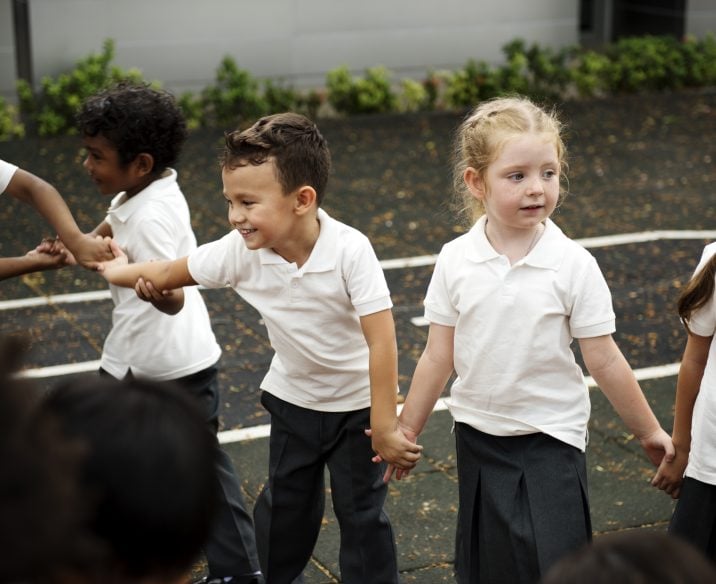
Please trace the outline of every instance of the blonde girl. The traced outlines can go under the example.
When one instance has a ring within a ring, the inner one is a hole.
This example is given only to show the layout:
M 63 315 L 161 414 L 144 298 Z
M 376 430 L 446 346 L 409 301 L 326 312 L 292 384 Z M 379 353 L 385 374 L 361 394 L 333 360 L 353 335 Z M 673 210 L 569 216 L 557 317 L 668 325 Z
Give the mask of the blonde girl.
M 595 259 L 581 246 L 566 237 L 550 218 L 560 198 L 560 178 L 566 162 L 559 119 L 524 98 L 512 97 L 483 102 L 464 120 L 457 133 L 454 170 L 459 209 L 470 218 L 471 230 L 445 245 L 439 255 L 425 299 L 425 317 L 431 322 L 426 347 L 418 362 L 400 421 L 402 430 L 416 441 L 452 373 L 456 373 L 448 404 L 455 423 L 459 495 L 456 560 L 456 574 L 459 583 L 534 583 L 557 558 L 591 540 L 585 455 L 590 402 L 585 380 L 569 345 L 577 338 L 588 370 L 655 465 L 674 451 L 671 442 L 652 412 L 628 364 L 612 338 L 616 323 L 609 290 Z M 397 479 L 407 473 L 398 469 Z

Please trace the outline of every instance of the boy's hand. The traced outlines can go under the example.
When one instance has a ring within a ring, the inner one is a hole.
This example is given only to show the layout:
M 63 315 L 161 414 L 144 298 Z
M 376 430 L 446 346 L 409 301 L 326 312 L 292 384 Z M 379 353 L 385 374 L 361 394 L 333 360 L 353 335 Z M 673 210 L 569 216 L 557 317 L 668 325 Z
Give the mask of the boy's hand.
M 114 256 L 114 259 L 97 263 L 96 270 L 106 276 L 106 272 L 111 271 L 111 269 L 122 266 L 128 265 L 129 261 L 127 256 L 113 239 L 108 237 L 102 238 L 110 247 L 111 252 Z
M 642 447 L 651 461 L 655 466 L 659 466 L 663 461 L 670 462 L 674 460 L 675 456 L 675 450 L 670 436 L 660 426 L 657 430 L 645 436 L 638 437 Z
M 388 483 L 394 472 L 398 480 L 409 474 L 410 469 L 415 467 L 421 456 L 422 446 L 417 444 L 417 435 L 409 429 L 398 424 L 398 428 L 390 432 L 384 433 L 374 433 L 370 428 L 365 431 L 366 435 L 371 437 L 373 450 L 377 453 L 372 459 L 373 463 L 388 462 L 389 464 L 384 475 L 384 481 Z

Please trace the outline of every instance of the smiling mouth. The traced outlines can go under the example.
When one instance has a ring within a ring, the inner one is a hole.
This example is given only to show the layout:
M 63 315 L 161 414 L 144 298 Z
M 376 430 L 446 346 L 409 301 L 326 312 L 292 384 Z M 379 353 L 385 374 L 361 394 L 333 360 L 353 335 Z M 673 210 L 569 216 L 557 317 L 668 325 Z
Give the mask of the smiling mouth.
M 242 236 L 246 236 L 251 234 L 255 232 L 257 230 L 255 229 L 249 229 L 239 228 L 238 230 Z

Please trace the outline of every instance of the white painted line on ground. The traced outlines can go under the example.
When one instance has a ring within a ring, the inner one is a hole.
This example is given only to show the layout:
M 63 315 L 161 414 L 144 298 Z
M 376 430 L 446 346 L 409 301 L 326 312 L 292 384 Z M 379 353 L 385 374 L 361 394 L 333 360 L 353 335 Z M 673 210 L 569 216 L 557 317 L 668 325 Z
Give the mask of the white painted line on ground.
M 29 378 L 44 378 L 95 371 L 99 368 L 100 360 L 25 370 L 19 373 L 18 377 Z M 232 443 L 268 437 L 270 428 L 269 424 L 219 432 L 219 443 Z M 635 376 L 639 381 L 674 376 L 678 373 L 680 362 L 666 365 L 651 367 L 635 370 Z M 448 409 L 445 400 L 440 398 L 432 411 L 442 411 Z M 597 387 L 592 377 L 586 377 L 585 381 L 589 387 Z M 402 405 L 398 405 L 398 411 L 402 410 Z
M 41 368 L 29 369 L 24 370 L 18 373 L 18 377 L 38 379 L 66 375 L 89 372 L 98 370 L 100 365 L 100 360 L 51 366 Z
M 716 239 L 716 230 L 662 230 L 658 231 L 639 232 L 580 239 L 574 240 L 587 248 L 594 248 L 633 243 L 639 243 L 662 240 L 697 239 Z M 108 289 L 88 292 L 22 299 L 0 301 L 0 311 L 44 305 L 93 301 L 109 299 L 110 295 Z M 434 265 L 438 255 L 424 255 L 402 258 L 397 258 L 380 261 L 383 270 L 402 269 Z
M 270 424 L 263 425 L 220 432 L 218 436 L 220 443 L 225 444 L 269 437 L 270 431 Z M 680 363 L 673 363 L 667 365 L 643 368 L 634 371 L 636 377 L 639 381 L 662 378 L 677 375 L 680 367 Z M 447 410 L 446 400 L 443 398 L 439 398 L 432 412 Z M 595 381 L 588 376 L 584 378 L 588 386 L 593 388 L 597 387 Z M 398 405 L 398 414 L 402 409 L 402 405 Z

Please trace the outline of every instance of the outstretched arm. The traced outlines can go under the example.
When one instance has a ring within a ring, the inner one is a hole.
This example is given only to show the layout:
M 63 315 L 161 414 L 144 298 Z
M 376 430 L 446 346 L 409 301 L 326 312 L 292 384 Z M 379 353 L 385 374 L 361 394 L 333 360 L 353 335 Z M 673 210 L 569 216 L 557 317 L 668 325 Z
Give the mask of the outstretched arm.
M 673 461 L 662 461 L 656 474 L 651 484 L 664 491 L 675 499 L 679 497 L 682 480 L 688 462 L 691 440 L 692 417 L 694 406 L 700 387 L 713 337 L 704 337 L 690 333 L 688 337 L 678 376 L 676 393 L 674 422 L 672 438 L 675 449 L 675 457 Z
M 398 429 L 397 416 L 397 349 L 394 323 L 391 310 L 387 309 L 360 318 L 361 326 L 369 348 L 369 371 L 371 391 L 371 400 L 370 433 L 373 449 L 382 459 L 401 469 L 409 469 L 414 467 L 420 457 L 421 447 L 407 439 Z
M 6 258 L 0 258 L 0 280 L 39 271 L 59 268 L 67 265 L 67 256 L 64 252 L 51 253 L 32 250 L 22 256 Z
M 102 276 L 110 283 L 123 287 L 134 288 L 140 278 L 153 284 L 154 288 L 158 290 L 172 290 L 186 286 L 197 285 L 197 283 L 191 276 L 188 269 L 188 258 L 184 257 L 173 260 L 167 260 L 129 264 L 127 256 L 113 240 L 110 244 L 115 260 L 99 263 L 98 270 Z
M 47 182 L 31 173 L 18 168 L 15 172 L 6 189 L 10 195 L 33 206 L 53 227 L 66 247 L 70 250 L 78 262 L 88 268 L 96 268 L 98 261 L 111 259 L 112 255 L 107 243 L 88 234 L 83 234 L 78 227 L 67 205 L 57 190 Z
M 649 405 L 632 371 L 610 334 L 592 338 L 579 339 L 580 347 L 587 369 L 627 427 L 639 440 L 647 455 L 654 465 L 659 465 L 663 459 L 674 460 L 674 448 L 669 436 L 661 427 Z

